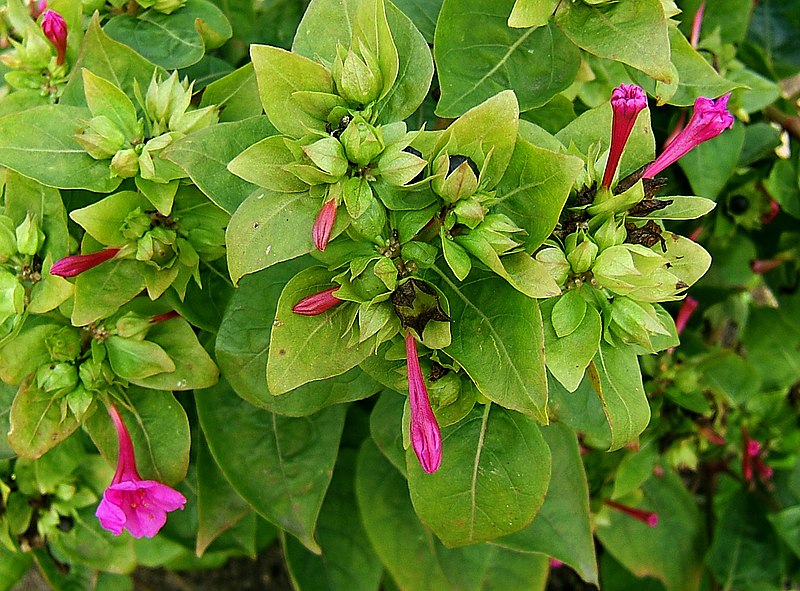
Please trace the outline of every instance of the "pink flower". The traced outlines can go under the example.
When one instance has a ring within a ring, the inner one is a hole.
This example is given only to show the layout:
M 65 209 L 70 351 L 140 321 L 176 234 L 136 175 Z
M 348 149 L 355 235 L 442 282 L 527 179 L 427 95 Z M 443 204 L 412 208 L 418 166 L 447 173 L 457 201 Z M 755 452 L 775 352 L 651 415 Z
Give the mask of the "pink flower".
M 409 387 L 409 398 L 411 413 L 410 433 L 412 446 L 424 471 L 429 474 L 437 471 L 441 463 L 442 455 L 442 448 L 440 430 L 430 404 L 427 391 L 422 374 L 417 354 L 416 341 L 412 333 L 408 332 L 405 338 Z
M 605 499 L 604 503 L 609 506 L 652 527 L 656 527 L 659 522 L 659 515 L 655 512 L 647 511 L 627 506 L 609 499 Z
M 692 48 L 697 48 L 699 41 L 703 18 L 706 2 L 703 0 L 700 5 L 693 18 L 690 41 Z
M 647 105 L 646 95 L 639 86 L 622 84 L 612 91 L 611 102 L 613 112 L 611 146 L 602 182 L 602 187 L 609 188 L 619 163 L 622 154 L 638 115 Z
M 754 260 L 750 261 L 750 267 L 753 273 L 761 275 L 777 269 L 785 263 L 784 259 L 776 258 L 775 259 L 759 260 Z
M 121 250 L 114 247 L 97 252 L 88 254 L 69 256 L 59 260 L 50 267 L 50 274 L 65 277 L 73 277 L 95 267 L 104 262 L 113 258 Z
M 333 307 L 337 305 L 342 301 L 333 295 L 333 292 L 339 289 L 338 285 L 321 292 L 310 295 L 300 300 L 291 310 L 299 315 L 313 316 L 321 314 Z
M 166 522 L 166 513 L 183 508 L 187 501 L 182 494 L 168 486 L 152 480 L 142 480 L 137 470 L 133 446 L 127 429 L 117 409 L 112 405 L 108 409 L 118 436 L 119 453 L 117 470 L 96 511 L 96 515 L 103 527 L 118 536 L 126 528 L 134 538 L 154 537 Z
M 31 0 L 29 7 L 32 19 L 34 20 L 38 19 L 47 7 L 47 0 Z
M 157 315 L 152 316 L 149 321 L 152 325 L 153 324 L 166 321 L 175 318 L 180 317 L 180 314 L 176 310 L 173 310 Z
M 44 11 L 42 15 L 41 26 L 43 32 L 57 50 L 57 64 L 62 65 L 65 60 L 67 45 L 67 26 L 65 20 L 58 12 L 49 9 Z
M 724 130 L 733 127 L 734 117 L 727 111 L 727 103 L 730 97 L 730 92 L 716 100 L 700 97 L 696 99 L 692 115 L 688 123 L 650 166 L 645 170 L 643 178 L 652 178 L 683 156 L 696 146 L 721 134 Z
M 684 301 L 679 310 L 675 321 L 677 334 L 680 335 L 683 331 L 692 315 L 700 303 L 691 296 L 687 296 Z
M 323 205 L 314 223 L 312 230 L 312 238 L 317 249 L 321 251 L 324 251 L 328 243 L 332 229 L 336 220 L 337 208 L 335 201 L 331 200 L 323 204 Z
M 780 205 L 774 198 L 770 197 L 770 210 L 766 213 L 761 216 L 761 220 L 762 224 L 767 225 L 773 222 L 774 220 L 780 212 Z

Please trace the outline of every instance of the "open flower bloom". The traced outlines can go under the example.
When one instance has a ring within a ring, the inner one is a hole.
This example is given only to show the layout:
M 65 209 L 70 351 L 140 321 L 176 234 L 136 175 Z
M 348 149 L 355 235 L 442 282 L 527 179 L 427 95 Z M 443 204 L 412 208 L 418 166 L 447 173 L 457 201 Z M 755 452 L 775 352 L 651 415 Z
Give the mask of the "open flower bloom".
M 142 480 L 137 469 L 133 447 L 129 433 L 117 409 L 113 405 L 108 408 L 118 437 L 119 453 L 117 470 L 96 511 L 96 515 L 103 527 L 118 536 L 126 528 L 134 538 L 154 537 L 165 524 L 167 512 L 185 508 L 186 499 L 182 494 L 168 486 L 152 480 Z
M 732 127 L 735 119 L 727 110 L 727 103 L 730 97 L 730 92 L 716 100 L 700 97 L 696 99 L 692 116 L 687 124 L 658 157 L 644 172 L 643 178 L 652 178 L 683 156 L 696 146 L 721 134 L 724 130 Z
M 639 112 L 647 106 L 646 96 L 639 86 L 622 84 L 612 92 L 611 102 L 613 115 L 611 145 L 602 183 L 602 187 L 609 188 L 619 163 L 622 153 L 631 133 Z
M 42 13 L 41 27 L 44 34 L 57 50 L 57 64 L 62 65 L 65 60 L 67 45 L 67 26 L 65 20 L 58 12 L 48 9 Z
M 333 307 L 337 305 L 342 301 L 332 294 L 338 290 L 338 285 L 321 292 L 310 295 L 300 300 L 292 309 L 293 313 L 309 316 L 315 316 L 323 313 Z
M 324 251 L 327 246 L 333 226 L 336 220 L 337 208 L 335 201 L 331 200 L 323 204 L 312 228 L 312 238 L 317 250 Z
M 80 255 L 69 256 L 61 259 L 52 265 L 50 269 L 50 274 L 65 277 L 74 277 L 116 256 L 120 249 L 114 248 L 110 248 L 98 252 Z
M 659 522 L 659 518 L 658 513 L 639 509 L 625 505 L 609 499 L 605 499 L 604 504 L 646 524 L 650 527 L 656 527 Z
M 418 458 L 423 469 L 427 473 L 433 473 L 440 467 L 442 456 L 442 447 L 440 430 L 430 404 L 427 391 L 422 374 L 417 354 L 415 337 L 409 331 L 405 338 L 409 387 L 409 400 L 411 412 L 411 418 L 410 433 L 412 446 Z

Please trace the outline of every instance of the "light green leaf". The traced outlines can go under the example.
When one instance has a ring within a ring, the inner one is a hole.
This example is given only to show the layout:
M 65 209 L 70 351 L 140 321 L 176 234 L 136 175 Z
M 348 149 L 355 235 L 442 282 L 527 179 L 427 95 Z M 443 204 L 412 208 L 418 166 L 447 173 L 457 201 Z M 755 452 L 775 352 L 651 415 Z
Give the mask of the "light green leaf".
M 547 367 L 556 379 L 570 392 L 574 392 L 581 383 L 586 369 L 597 351 L 602 334 L 602 324 L 600 315 L 594 307 L 587 306 L 579 325 L 569 335 L 559 338 L 552 324 L 552 315 L 554 311 L 554 304 L 551 300 L 541 303 L 544 322 L 545 356 Z
M 113 370 L 119 377 L 129 380 L 139 380 L 159 373 L 175 371 L 175 365 L 165 351 L 155 343 L 145 340 L 141 341 L 133 339 L 128 339 L 113 335 L 105 341 L 109 361 Z
M 143 211 L 151 209 L 150 203 L 144 196 L 135 191 L 122 191 L 106 197 L 81 209 L 76 209 L 70 212 L 70 218 L 83 228 L 91 236 L 101 244 L 111 247 L 120 247 L 130 241 L 122 235 L 121 230 L 126 218 L 134 209 L 139 208 Z
M 137 115 L 135 107 L 129 98 L 118 88 L 112 83 L 84 68 L 82 72 L 84 89 L 87 106 L 93 117 L 105 116 L 125 135 L 126 140 L 131 141 L 137 137 Z
M 516 0 L 508 20 L 508 26 L 516 28 L 541 27 L 547 24 L 559 4 L 558 0 L 547 0 L 543 1 L 535 0 Z
M 75 281 L 75 299 L 71 317 L 74 326 L 83 326 L 111 315 L 121 306 L 135 297 L 146 288 L 145 279 L 142 273 L 142 263 L 132 260 L 118 259 L 111 260 L 80 274 Z
M 227 75 L 207 85 L 204 90 L 199 107 L 202 108 L 213 105 L 221 106 L 220 122 L 229 122 L 243 120 L 261 115 L 263 111 L 259 96 L 258 87 L 252 61 Z
M 52 393 L 39 390 L 35 385 L 35 381 L 31 379 L 22 383 L 12 404 L 9 417 L 10 427 L 8 434 L 8 444 L 20 456 L 30 459 L 37 459 L 65 439 L 80 426 L 71 412 L 62 415 L 61 405 L 62 401 L 54 397 Z
M 703 197 L 691 196 L 668 196 L 660 199 L 668 203 L 665 207 L 655 210 L 648 214 L 640 216 L 629 215 L 630 218 L 674 220 L 688 220 L 700 218 L 709 213 L 716 207 L 716 203 L 709 199 Z
M 283 136 L 274 135 L 258 141 L 239 153 L 228 165 L 229 171 L 248 182 L 276 192 L 301 192 L 309 190 L 307 185 L 284 167 L 297 161 L 296 157 L 288 144 L 291 140 Z

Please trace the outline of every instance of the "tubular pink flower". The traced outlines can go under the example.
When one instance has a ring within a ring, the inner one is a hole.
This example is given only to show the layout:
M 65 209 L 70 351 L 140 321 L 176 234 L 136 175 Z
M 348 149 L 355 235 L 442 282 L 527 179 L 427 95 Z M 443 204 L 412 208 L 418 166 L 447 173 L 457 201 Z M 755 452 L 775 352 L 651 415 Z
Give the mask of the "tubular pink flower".
M 730 97 L 730 92 L 716 100 L 700 97 L 695 101 L 693 113 L 688 123 L 683 129 L 644 172 L 643 178 L 652 178 L 683 156 L 696 146 L 721 134 L 724 130 L 733 127 L 734 117 L 727 111 L 727 103 Z
M 49 9 L 44 11 L 42 15 L 41 26 L 43 32 L 57 50 L 57 64 L 62 65 L 65 60 L 67 45 L 67 26 L 65 20 L 58 12 Z
M 770 209 L 768 212 L 761 216 L 761 223 L 765 225 L 771 224 L 780 212 L 780 205 L 774 198 L 770 197 Z
M 149 321 L 152 325 L 153 324 L 169 320 L 175 318 L 180 317 L 180 314 L 176 310 L 172 310 L 167 312 L 157 315 L 152 316 Z
M 152 480 L 142 480 L 137 470 L 133 446 L 127 429 L 117 409 L 112 404 L 108 410 L 114 424 L 118 439 L 119 451 L 117 470 L 96 511 L 97 516 L 103 528 L 108 530 L 115 535 L 120 535 L 125 528 L 136 538 L 155 536 L 165 524 L 167 512 L 183 509 L 187 501 L 182 494 L 168 486 Z
M 333 226 L 336 220 L 337 208 L 336 204 L 332 199 L 323 205 L 314 223 L 312 230 L 312 238 L 317 249 L 323 252 L 327 246 Z
M 687 296 L 684 301 L 679 310 L 675 321 L 677 334 L 680 335 L 683 331 L 688 323 L 689 320 L 700 303 L 691 296 Z
M 339 289 L 338 285 L 321 292 L 310 295 L 300 300 L 292 309 L 293 312 L 300 315 L 313 316 L 321 314 L 337 305 L 342 301 L 333 295 L 333 292 Z
M 634 508 L 619 503 L 609 499 L 605 499 L 604 503 L 609 506 L 629 516 L 642 522 L 651 527 L 656 527 L 659 522 L 659 518 L 658 513 Z
M 693 48 L 697 48 L 699 41 L 703 18 L 706 2 L 703 0 L 693 18 L 690 40 L 691 45 Z
M 433 473 L 440 467 L 442 456 L 442 450 L 440 430 L 430 404 L 427 391 L 422 374 L 417 354 L 415 337 L 409 332 L 405 336 L 409 389 L 409 398 L 411 413 L 411 421 L 410 432 L 412 446 L 425 473 Z
M 778 268 L 784 264 L 784 260 L 777 258 L 776 259 L 758 260 L 754 260 L 750 261 L 750 267 L 753 273 L 761 275 L 765 274 Z
M 622 154 L 638 115 L 647 105 L 646 95 L 640 86 L 622 84 L 612 91 L 611 102 L 613 115 L 611 143 L 609 155 L 602 182 L 602 187 L 609 188 L 619 163 Z
M 47 8 L 47 0 L 31 0 L 29 7 L 32 19 L 36 21 Z
M 53 264 L 50 269 L 50 274 L 65 277 L 73 277 L 95 267 L 104 262 L 113 258 L 118 253 L 120 249 L 114 248 L 109 248 L 98 252 L 81 255 L 75 255 L 66 257 Z

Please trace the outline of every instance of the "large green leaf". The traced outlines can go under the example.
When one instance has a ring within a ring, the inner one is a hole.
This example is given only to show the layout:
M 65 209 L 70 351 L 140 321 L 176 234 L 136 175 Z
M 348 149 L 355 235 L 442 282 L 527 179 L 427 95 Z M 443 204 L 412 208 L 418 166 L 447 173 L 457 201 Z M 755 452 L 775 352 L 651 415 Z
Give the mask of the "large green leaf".
M 170 145 L 163 156 L 182 167 L 198 187 L 217 205 L 229 213 L 235 212 L 238 207 L 257 187 L 231 173 L 227 167 L 229 162 L 244 150 L 265 137 L 274 134 L 275 130 L 266 117 L 260 116 L 235 122 L 225 123 L 209 127 L 187 136 Z
M 507 591 L 513 589 L 544 591 L 548 569 L 546 556 L 518 552 L 486 544 L 453 549 L 445 548 L 419 520 L 409 499 L 403 492 L 406 484 L 402 476 L 378 451 L 372 441 L 366 440 L 360 451 L 356 473 L 356 491 L 360 513 L 369 541 L 401 591 Z
M 98 161 L 91 157 L 75 139 L 82 126 L 92 115 L 85 109 L 60 105 L 46 105 L 0 118 L 0 164 L 50 187 L 88 190 L 105 193 L 113 191 L 120 183 L 121 179 L 111 177 L 107 161 Z
M 616 510 L 605 509 L 605 519 L 599 520 L 596 535 L 606 550 L 629 570 L 640 577 L 648 575 L 661 580 L 669 591 L 693 591 L 699 588 L 702 571 L 702 560 L 705 548 L 705 532 L 703 523 L 694 498 L 684 487 L 679 477 L 669 471 L 661 478 L 651 477 L 643 487 L 644 499 L 635 505 L 643 509 L 656 512 L 659 516 L 658 525 L 653 528 Z M 725 545 L 732 551 L 737 547 L 727 538 Z
M 350 322 L 349 303 L 343 303 L 318 316 L 307 316 L 293 313 L 291 308 L 306 296 L 329 289 L 332 285 L 332 274 L 324 268 L 312 267 L 299 272 L 284 287 L 279 300 L 271 334 L 271 340 L 267 366 L 267 381 L 270 391 L 278 396 L 306 383 L 339 375 L 356 366 L 371 354 L 374 343 L 373 337 L 361 343 L 349 343 L 344 336 Z
M 120 259 L 109 261 L 80 274 L 76 280 L 76 295 L 71 319 L 74 326 L 82 326 L 109 316 L 118 310 L 120 306 L 129 301 L 145 289 L 145 280 L 141 272 L 141 263 L 131 260 Z
M 659 81 L 671 82 L 674 76 L 670 62 L 670 46 L 668 36 L 668 23 L 660 0 L 628 0 L 618 3 L 608 3 L 591 5 L 581 2 L 560 3 L 554 19 L 559 28 L 579 47 L 599 57 L 622 62 L 640 70 Z
M 598 397 L 599 397 L 611 431 L 610 451 L 618 449 L 629 443 L 637 440 L 638 436 L 648 425 L 650 417 L 650 408 L 642 383 L 642 378 L 637 356 L 632 350 L 613 347 L 602 341 L 594 359 L 588 369 L 587 374 Z
M 167 14 L 154 10 L 148 10 L 136 15 L 121 14 L 110 19 L 104 27 L 105 32 L 112 38 L 129 46 L 149 61 L 166 69 L 184 68 L 196 63 L 203 57 L 207 49 L 212 49 L 221 45 L 232 36 L 230 23 L 219 8 L 206 0 L 187 0 L 183 7 L 171 14 Z
M 542 106 L 558 93 L 573 83 L 580 61 L 580 52 L 559 29 L 552 24 L 543 27 L 527 29 L 511 29 L 506 25 L 515 0 L 498 0 L 492 3 L 481 0 L 445 0 L 442 6 L 435 34 L 434 53 L 442 93 L 435 112 L 442 117 L 456 117 L 504 89 L 515 90 L 522 111 Z
M 29 212 L 35 215 L 46 237 L 42 252 L 51 254 L 54 260 L 58 260 L 68 254 L 70 236 L 68 231 L 66 213 L 61 196 L 57 190 L 43 185 L 8 169 L 5 179 L 4 213 L 15 221 L 18 225 L 22 223 Z
M 589 509 L 589 493 L 578 441 L 575 432 L 564 424 L 554 423 L 540 430 L 552 454 L 551 478 L 545 501 L 533 522 L 527 528 L 494 541 L 500 546 L 526 552 L 540 552 L 553 557 L 573 567 L 583 579 L 589 583 L 598 584 L 598 574 Z
M 474 409 L 463 421 L 442 430 L 443 457 L 441 467 L 434 474 L 425 474 L 412 448 L 408 448 L 406 456 L 410 494 L 417 514 L 447 546 L 461 546 L 495 539 L 526 527 L 533 519 L 543 503 L 550 479 L 551 455 L 538 426 L 530 417 L 489 404 Z
M 392 3 L 411 19 L 428 44 L 432 45 L 434 40 L 434 35 L 439 12 L 441 8 L 442 0 L 397 0 Z M 397 44 L 397 32 L 392 26 L 391 16 L 389 16 L 393 33 Z M 402 54 L 402 51 L 398 47 L 398 53 Z M 387 12 L 391 13 L 390 8 Z
M 537 302 L 517 291 L 499 277 L 474 274 L 459 286 L 438 270 L 440 279 L 439 286 L 450 304 L 452 344 L 444 350 L 462 366 L 484 396 L 506 408 L 517 410 L 546 423 L 547 386 L 544 362 L 544 339 L 541 315 Z
M 794 76 L 800 66 L 800 50 L 796 42 L 796 33 L 800 24 L 800 15 L 793 4 L 777 0 L 764 0 L 755 5 L 750 28 L 748 30 L 748 40 L 763 49 L 769 63 L 775 71 L 777 77 Z
M 137 466 L 143 478 L 174 484 L 185 478 L 189 464 L 190 438 L 189 424 L 185 411 L 170 392 L 147 390 L 131 386 L 127 391 L 125 405 L 116 404 L 130 433 L 136 455 Z M 103 410 L 99 409 L 85 422 L 85 427 L 97 447 L 110 464 L 117 465 L 118 443 L 112 420 Z
M 9 415 L 10 429 L 8 433 L 8 444 L 20 456 L 31 459 L 36 459 L 65 439 L 77 429 L 78 424 L 71 412 L 62 413 L 62 402 L 51 393 L 39 390 L 36 386 L 34 379 L 29 379 L 21 385 L 14 399 Z
M 249 63 L 210 84 L 204 88 L 200 104 L 200 108 L 212 105 L 217 105 L 221 107 L 220 122 L 229 122 L 247 119 L 261 115 L 263 110 L 260 100 L 253 64 Z
M 516 142 L 513 154 L 504 175 L 497 188 L 497 212 L 506 214 L 519 226 L 527 231 L 525 247 L 528 252 L 535 250 L 547 239 L 557 224 L 563 207 L 578 176 L 583 168 L 583 163 L 579 158 L 550 151 L 536 146 L 519 136 Z
M 584 316 L 574 331 L 569 334 L 559 338 L 554 329 L 551 318 L 555 301 L 551 300 L 541 303 L 544 326 L 546 366 L 553 375 L 568 391 L 573 392 L 578 388 L 584 376 L 586 368 L 594 357 L 600 342 L 602 334 L 602 324 L 600 315 L 592 305 L 586 307 Z
M 298 538 L 312 552 L 318 553 L 322 550 L 314 538 L 315 524 L 331 477 L 343 428 L 346 408 L 341 405 L 330 407 L 310 417 L 288 418 L 254 408 L 234 394 L 223 381 L 216 386 L 197 395 L 196 402 L 199 419 L 213 457 L 233 487 L 259 514 Z
M 285 538 L 284 555 L 295 586 L 298 591 L 377 591 L 380 586 L 383 567 L 370 544 L 360 519 L 356 501 L 354 477 L 356 462 L 356 452 L 350 449 L 341 449 L 330 486 L 321 509 L 317 525 L 317 537 L 323 553 L 317 557 L 293 538 Z

